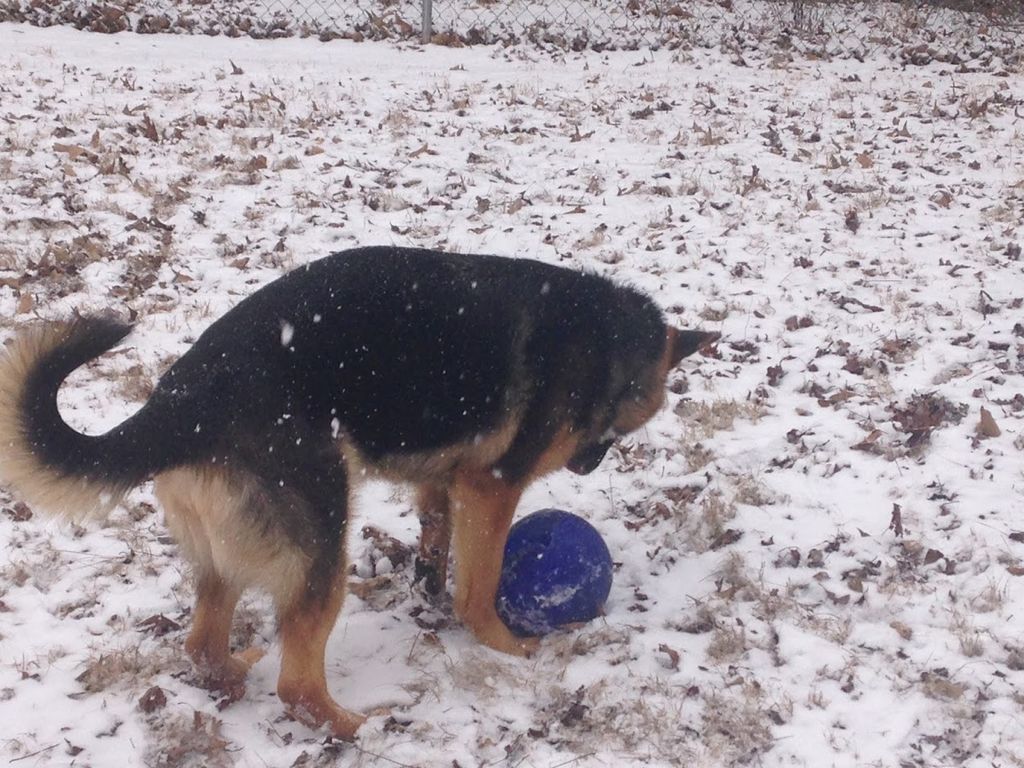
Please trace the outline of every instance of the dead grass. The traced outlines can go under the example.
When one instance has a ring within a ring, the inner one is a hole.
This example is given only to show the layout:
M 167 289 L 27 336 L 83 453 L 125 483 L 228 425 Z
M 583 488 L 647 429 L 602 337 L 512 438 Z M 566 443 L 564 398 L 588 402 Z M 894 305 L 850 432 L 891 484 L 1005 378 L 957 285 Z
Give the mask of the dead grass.
M 181 672 L 190 668 L 179 648 L 160 646 L 143 651 L 137 641 L 112 648 L 92 648 L 83 664 L 83 670 L 76 678 L 86 692 L 95 693 L 114 688 L 127 687 L 138 690 L 148 686 L 152 677 L 159 674 L 169 674 L 175 671 Z
M 11 586 L 20 587 L 25 585 L 31 579 L 31 570 L 23 560 L 19 560 L 8 564 L 0 568 L 0 584 L 3 584 L 4 591 Z
M 637 679 L 634 684 L 643 693 L 639 697 L 624 700 L 613 685 L 602 682 L 572 690 L 557 688 L 548 694 L 549 700 L 538 709 L 531 733 L 562 749 L 567 749 L 579 755 L 591 754 L 596 750 L 632 755 L 641 755 L 648 761 L 677 765 L 693 764 L 703 750 L 701 732 L 687 724 L 693 718 L 689 711 L 696 708 L 691 701 L 698 691 L 688 684 L 670 683 L 660 678 Z
M 565 636 L 568 643 L 568 654 L 574 656 L 588 656 L 601 649 L 608 648 L 628 649 L 632 639 L 632 634 L 626 628 L 606 625 L 593 629 L 587 628 L 572 636 Z
M 979 658 L 984 654 L 985 646 L 983 635 L 973 626 L 968 617 L 961 613 L 955 612 L 952 618 L 950 630 L 958 641 L 961 653 L 968 658 Z
M 922 677 L 920 687 L 926 695 L 932 698 L 947 701 L 959 701 L 963 696 L 967 689 L 965 684 L 952 681 L 943 674 L 926 672 Z
M 836 644 L 843 644 L 847 642 L 853 629 L 853 621 L 851 617 L 835 613 L 829 613 L 824 606 L 814 606 L 803 612 L 799 623 L 822 637 Z
M 735 479 L 733 485 L 733 504 L 744 504 L 757 507 L 769 506 L 786 502 L 786 497 L 775 492 L 760 478 L 749 473 Z
M 684 432 L 688 439 L 697 441 L 711 439 L 717 432 L 732 430 L 737 419 L 756 423 L 768 412 L 766 406 L 761 403 L 753 401 L 741 401 L 732 399 L 698 400 L 685 399 L 679 402 L 673 412 L 683 420 Z
M 698 312 L 698 316 L 703 320 L 709 323 L 720 323 L 727 319 L 734 308 L 728 305 L 722 304 L 707 304 Z
M 994 581 L 990 581 L 990 583 L 974 596 L 969 599 L 969 603 L 973 611 L 980 613 L 988 613 L 996 611 L 1002 608 L 1005 604 L 1007 592 L 1007 588 L 1005 584 L 999 584 Z
M 808 690 L 806 701 L 806 705 L 810 708 L 824 710 L 828 709 L 830 702 L 819 688 L 814 687 Z
M 150 720 L 150 744 L 147 750 L 147 765 L 163 768 L 227 768 L 235 764 L 232 754 L 233 746 L 223 733 L 223 723 L 220 719 L 198 711 L 193 711 L 191 715 L 183 714 L 161 715 Z
M 772 747 L 774 741 L 768 711 L 764 704 L 762 688 L 755 683 L 745 683 L 729 692 L 715 692 L 705 697 L 702 719 L 702 740 L 709 754 L 727 765 L 737 765 L 756 762 L 758 755 L 767 751 Z
M 685 460 L 689 472 L 696 472 L 713 462 L 716 457 L 715 453 L 701 442 L 694 443 L 685 443 L 680 450 Z
M 473 651 L 473 657 L 468 664 L 466 659 L 457 660 L 446 657 L 446 665 L 452 684 L 461 689 L 469 691 L 484 701 L 493 701 L 500 698 L 509 682 L 520 676 L 515 664 L 488 654 L 485 650 Z
M 138 403 L 145 402 L 153 392 L 156 377 L 153 372 L 141 364 L 135 363 L 126 369 L 111 375 L 115 382 L 114 394 L 117 398 Z
M 703 497 L 700 504 L 702 531 L 709 544 L 724 533 L 727 523 L 735 518 L 737 511 L 734 504 L 726 500 L 723 493 L 719 491 L 711 491 Z
M 715 629 L 706 651 L 706 656 L 711 663 L 723 663 L 736 661 L 748 651 L 747 636 L 744 627 L 727 625 Z
M 16 586 L 30 585 L 41 593 L 48 593 L 55 584 L 67 573 L 68 563 L 62 553 L 55 548 L 51 541 L 44 539 L 35 543 L 29 548 L 11 554 L 7 564 L 0 568 L 0 584 L 10 584 Z
M 134 681 L 147 669 L 144 659 L 138 647 L 128 647 L 117 650 L 96 650 L 84 663 L 84 669 L 76 678 L 86 692 L 96 693 L 129 681 Z

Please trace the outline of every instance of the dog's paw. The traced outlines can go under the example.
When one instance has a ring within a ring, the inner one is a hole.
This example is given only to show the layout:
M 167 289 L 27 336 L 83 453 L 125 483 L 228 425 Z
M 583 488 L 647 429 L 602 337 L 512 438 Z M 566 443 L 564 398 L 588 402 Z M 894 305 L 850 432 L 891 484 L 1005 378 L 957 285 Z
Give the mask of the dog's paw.
M 493 649 L 510 655 L 522 657 L 529 657 L 536 653 L 540 646 L 540 639 L 533 637 L 520 637 L 512 633 L 504 624 L 500 623 L 491 624 L 486 627 L 474 630 L 475 637 L 484 645 Z

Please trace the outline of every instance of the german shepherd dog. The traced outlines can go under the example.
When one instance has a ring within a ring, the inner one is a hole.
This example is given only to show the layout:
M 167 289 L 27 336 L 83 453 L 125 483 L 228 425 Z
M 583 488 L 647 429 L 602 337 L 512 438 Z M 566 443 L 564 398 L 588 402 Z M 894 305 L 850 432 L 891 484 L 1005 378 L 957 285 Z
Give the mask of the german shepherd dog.
M 506 536 L 520 495 L 531 481 L 562 467 L 581 474 L 594 470 L 616 438 L 640 428 L 663 404 L 666 375 L 681 359 L 716 340 L 718 334 L 674 329 L 648 297 L 606 279 L 529 260 L 370 246 L 338 253 L 295 270 L 260 289 L 211 325 L 164 375 L 141 410 L 103 435 L 86 435 L 69 428 L 57 410 L 57 389 L 72 371 L 110 349 L 128 334 L 131 326 L 105 316 L 85 317 L 27 328 L 10 343 L 0 363 L 0 480 L 46 512 L 78 518 L 107 512 L 133 487 L 152 477 L 168 526 L 195 570 L 196 603 L 186 648 L 210 688 L 242 696 L 245 675 L 258 652 L 231 653 L 228 637 L 234 608 L 245 587 L 264 587 L 275 600 L 283 655 L 277 693 L 292 715 L 312 727 L 326 725 L 337 738 L 352 739 L 365 717 L 340 707 L 327 691 L 324 647 L 343 603 L 347 576 L 346 541 L 352 484 L 367 472 L 416 486 L 423 529 L 417 571 L 435 591 L 445 587 L 450 540 L 454 541 L 455 613 L 480 642 L 500 651 L 526 656 L 538 640 L 514 636 L 496 615 L 495 600 Z

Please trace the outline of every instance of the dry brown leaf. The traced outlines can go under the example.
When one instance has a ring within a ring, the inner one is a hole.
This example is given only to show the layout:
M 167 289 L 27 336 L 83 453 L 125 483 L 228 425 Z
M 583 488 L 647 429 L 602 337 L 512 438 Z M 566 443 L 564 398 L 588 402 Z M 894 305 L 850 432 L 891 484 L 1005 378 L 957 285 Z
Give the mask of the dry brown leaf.
M 845 225 L 847 229 L 853 233 L 856 233 L 859 229 L 861 225 L 860 219 L 857 211 L 854 207 L 847 210 L 845 217 Z
M 680 660 L 680 653 L 666 644 L 663 643 L 658 646 L 658 651 L 666 655 L 667 657 L 667 662 L 666 667 L 671 670 L 678 671 Z
M 953 196 L 946 190 L 941 190 L 930 197 L 931 201 L 943 208 L 948 209 L 954 200 Z
M 904 530 L 902 522 L 902 509 L 900 505 L 894 502 L 891 515 L 891 519 L 889 529 L 892 530 L 897 537 L 903 537 L 905 531 Z
M 910 640 L 913 635 L 913 629 L 906 624 L 897 620 L 890 622 L 890 627 L 896 631 L 904 640 Z
M 717 550 L 730 545 L 738 541 L 743 535 L 741 531 L 734 529 L 727 529 L 716 537 L 710 544 L 710 550 Z
M 986 408 L 981 407 L 980 420 L 976 428 L 976 432 L 980 437 L 991 438 L 998 437 L 1002 432 L 996 423 L 992 415 Z
M 160 141 L 159 133 L 154 122 L 148 112 L 143 114 L 142 128 L 144 137 L 155 143 Z
M 167 698 L 163 690 L 158 686 L 152 686 L 143 694 L 138 703 L 139 709 L 147 714 L 151 714 L 155 711 L 165 707 L 167 703 Z
M 864 452 L 874 453 L 879 451 L 877 444 L 878 440 L 883 436 L 883 432 L 878 429 L 873 429 L 862 441 L 852 446 L 852 450 L 866 451 Z

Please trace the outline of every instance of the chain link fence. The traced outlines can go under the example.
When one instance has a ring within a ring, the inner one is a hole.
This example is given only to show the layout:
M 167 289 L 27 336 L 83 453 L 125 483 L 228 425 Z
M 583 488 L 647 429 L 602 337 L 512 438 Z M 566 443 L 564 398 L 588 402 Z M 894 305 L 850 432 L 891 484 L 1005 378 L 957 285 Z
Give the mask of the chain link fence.
M 1019 66 L 1024 55 L 1024 0 L 623 0 L 361 0 L 188 0 L 124 0 L 98 3 L 85 0 L 0 0 L 0 21 L 25 21 L 39 25 L 66 24 L 96 31 L 177 32 L 261 37 L 316 36 L 322 39 L 418 39 L 444 45 L 529 42 L 562 50 L 711 47 L 728 47 L 742 57 L 744 51 L 770 48 L 772 53 L 865 58 L 881 50 L 914 65 L 937 60 L 961 66 L 998 68 Z
M 871 2 L 815 0 L 715 0 L 711 2 L 688 2 L 684 0 L 629 0 L 617 3 L 583 0 L 548 2 L 481 0 L 433 0 L 433 37 L 468 42 L 516 41 L 523 38 L 571 49 L 702 46 L 727 45 L 741 50 L 770 41 L 784 49 L 797 48 L 814 55 L 865 57 L 881 47 L 911 47 L 919 60 L 938 58 L 956 63 L 975 58 L 993 37 L 1003 38 L 1002 53 L 1013 54 L 1024 28 L 1024 0 L 940 0 L 933 2 Z

